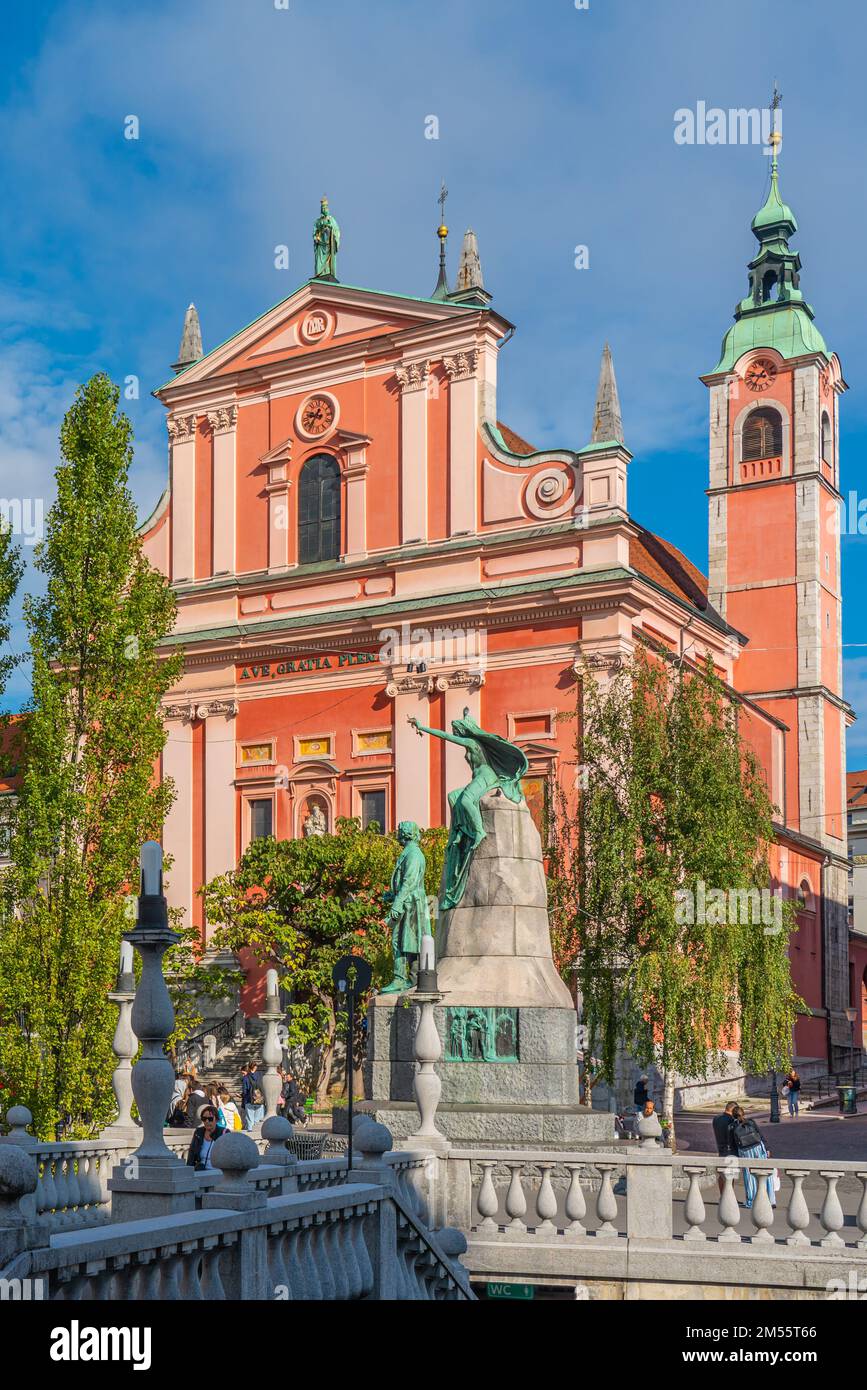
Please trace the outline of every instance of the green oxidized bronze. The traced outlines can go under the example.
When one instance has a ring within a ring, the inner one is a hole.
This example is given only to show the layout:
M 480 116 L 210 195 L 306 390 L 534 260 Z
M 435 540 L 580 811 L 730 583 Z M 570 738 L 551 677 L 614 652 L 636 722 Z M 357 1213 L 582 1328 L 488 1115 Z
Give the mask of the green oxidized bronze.
M 334 217 L 329 213 L 327 198 L 322 197 L 320 215 L 314 226 L 313 238 L 314 248 L 314 278 L 336 280 L 337 256 L 340 240 L 340 229 Z
M 468 1006 L 446 1008 L 446 1038 L 445 1061 L 518 1062 L 518 1012 L 516 1008 Z
M 403 820 L 397 827 L 398 840 L 404 847 L 393 872 L 389 891 L 384 896 L 391 905 L 386 921 L 392 928 L 392 944 L 394 964 L 394 976 L 390 984 L 383 989 L 381 993 L 398 993 L 411 989 L 411 970 L 420 953 L 422 936 L 431 932 L 425 885 L 426 859 L 419 842 L 421 833 L 417 823 Z
M 463 747 L 473 777 L 464 788 L 450 792 L 448 796 L 451 812 L 449 835 L 445 857 L 443 893 L 440 906 L 443 911 L 457 906 L 463 897 L 473 854 L 486 835 L 479 805 L 482 795 L 498 787 L 509 799 L 518 804 L 524 800 L 520 780 L 528 771 L 528 762 L 522 750 L 502 737 L 483 730 L 465 708 L 463 718 L 452 721 L 452 734 L 425 726 L 412 716 L 409 721 L 420 735 L 425 733 Z

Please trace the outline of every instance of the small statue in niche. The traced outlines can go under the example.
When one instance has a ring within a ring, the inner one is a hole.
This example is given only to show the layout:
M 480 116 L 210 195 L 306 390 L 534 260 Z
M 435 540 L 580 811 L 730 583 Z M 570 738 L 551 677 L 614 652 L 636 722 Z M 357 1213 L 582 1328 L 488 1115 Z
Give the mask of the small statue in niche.
M 311 803 L 308 815 L 303 824 L 303 834 L 305 838 L 313 836 L 321 837 L 327 833 L 327 823 L 321 806 L 317 803 Z

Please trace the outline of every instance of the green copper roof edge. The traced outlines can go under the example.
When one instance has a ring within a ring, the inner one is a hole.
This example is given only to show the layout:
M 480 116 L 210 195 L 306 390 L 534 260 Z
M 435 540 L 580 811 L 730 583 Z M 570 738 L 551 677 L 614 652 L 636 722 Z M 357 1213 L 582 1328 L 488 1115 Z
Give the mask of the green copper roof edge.
M 290 293 L 274 303 L 246 324 L 232 333 L 224 340 L 163 384 L 153 390 L 152 395 L 157 395 L 182 379 L 187 372 L 207 361 L 212 356 L 295 296 L 310 285 L 337 285 L 343 289 L 416 303 L 437 304 L 442 303 L 429 297 L 414 296 L 346 284 L 342 282 L 318 280 L 313 276 L 296 286 Z M 456 304 L 446 305 L 456 310 L 474 313 L 485 312 L 493 312 L 490 307 L 468 306 Z
M 767 348 L 777 351 L 786 360 L 819 352 L 829 360 L 832 355 L 806 304 L 774 305 L 773 312 L 742 313 L 725 333 L 722 343 L 720 359 L 708 375 L 713 375 L 731 369 L 744 354 L 758 348 Z M 793 350 L 796 332 L 800 339 L 800 346 Z
M 227 636 L 251 637 L 289 629 L 305 629 L 319 624 L 379 614 L 399 613 L 415 609 L 428 609 L 449 604 L 488 600 L 503 597 L 518 597 L 523 594 L 562 588 L 569 585 L 582 587 L 594 581 L 636 577 L 637 572 L 623 567 L 613 567 L 606 570 L 579 571 L 557 579 L 539 579 L 497 588 L 483 587 L 432 595 L 385 601 L 379 604 L 317 612 L 251 624 L 237 623 L 210 629 L 191 629 L 168 636 L 163 642 L 163 646 L 181 646 L 193 639 L 199 642 Z
M 529 454 L 522 454 L 510 449 L 506 443 L 498 426 L 486 420 L 483 425 L 483 432 L 487 432 L 497 449 L 509 458 L 517 461 L 523 466 L 530 466 L 544 458 L 553 455 L 559 455 L 568 454 L 577 460 L 580 451 L 566 446 L 532 450 Z

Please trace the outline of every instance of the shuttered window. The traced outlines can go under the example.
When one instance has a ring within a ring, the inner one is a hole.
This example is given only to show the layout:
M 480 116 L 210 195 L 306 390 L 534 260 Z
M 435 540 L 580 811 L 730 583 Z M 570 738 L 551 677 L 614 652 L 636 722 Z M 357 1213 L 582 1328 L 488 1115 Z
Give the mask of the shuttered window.
M 776 411 L 768 409 L 760 409 L 750 415 L 744 427 L 742 457 L 744 461 L 763 459 L 780 455 L 782 451 L 782 419 Z
M 307 461 L 301 472 L 299 484 L 299 563 L 304 564 L 338 559 L 340 554 L 340 477 L 337 462 L 330 455 L 317 455 Z

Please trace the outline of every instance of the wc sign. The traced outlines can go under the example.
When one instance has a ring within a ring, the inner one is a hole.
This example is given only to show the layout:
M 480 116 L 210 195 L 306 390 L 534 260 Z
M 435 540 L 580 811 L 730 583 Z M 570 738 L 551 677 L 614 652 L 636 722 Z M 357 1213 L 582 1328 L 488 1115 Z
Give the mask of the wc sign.
M 535 1286 L 528 1284 L 523 1284 L 488 1282 L 486 1289 L 488 1299 L 532 1300 L 535 1296 Z

